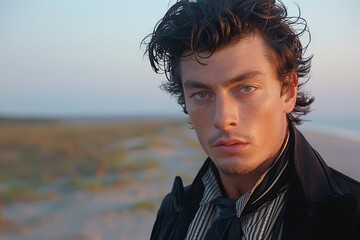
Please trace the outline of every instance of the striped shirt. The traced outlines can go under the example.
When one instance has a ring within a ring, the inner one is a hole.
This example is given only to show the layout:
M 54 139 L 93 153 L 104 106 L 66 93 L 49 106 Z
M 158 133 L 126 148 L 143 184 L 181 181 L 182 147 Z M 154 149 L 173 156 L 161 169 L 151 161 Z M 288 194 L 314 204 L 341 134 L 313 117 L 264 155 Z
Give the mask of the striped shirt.
M 272 236 L 275 223 L 283 209 L 285 204 L 285 196 L 289 185 L 285 185 L 277 196 L 272 200 L 266 202 L 262 205 L 254 212 L 244 215 L 242 213 L 249 199 L 256 188 L 261 182 L 266 174 L 266 172 L 255 186 L 236 201 L 236 209 L 237 215 L 240 219 L 241 227 L 243 231 L 243 235 L 242 239 L 252 240 L 253 239 L 259 240 L 266 239 L 281 239 L 281 229 L 278 236 Z M 203 196 L 198 210 L 188 229 L 186 240 L 203 240 L 207 232 L 211 225 L 219 216 L 220 209 L 214 205 L 213 201 L 222 195 L 219 185 L 214 172 L 212 163 L 204 176 L 203 176 L 202 180 L 205 187 Z

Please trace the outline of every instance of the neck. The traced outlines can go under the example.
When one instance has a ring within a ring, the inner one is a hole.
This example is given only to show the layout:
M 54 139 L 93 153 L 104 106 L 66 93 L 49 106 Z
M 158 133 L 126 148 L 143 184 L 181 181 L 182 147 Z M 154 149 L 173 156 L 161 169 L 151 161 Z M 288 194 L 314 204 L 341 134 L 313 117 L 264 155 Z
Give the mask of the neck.
M 287 131 L 285 135 L 283 143 L 279 149 L 276 153 L 274 157 L 269 160 L 265 161 L 261 164 L 254 170 L 243 174 L 233 175 L 228 175 L 224 174 L 219 171 L 219 175 L 221 183 L 228 197 L 235 200 L 238 199 L 247 192 L 252 189 L 255 189 L 261 182 L 267 173 L 283 153 L 285 149 L 289 139 L 289 132 Z
M 261 178 L 262 174 L 257 173 L 257 171 L 253 171 L 255 172 L 245 174 L 243 175 L 235 175 L 231 176 L 220 173 L 220 179 L 223 187 L 228 198 L 236 200 L 237 199 L 238 199 L 247 192 L 254 187 L 260 178 Z

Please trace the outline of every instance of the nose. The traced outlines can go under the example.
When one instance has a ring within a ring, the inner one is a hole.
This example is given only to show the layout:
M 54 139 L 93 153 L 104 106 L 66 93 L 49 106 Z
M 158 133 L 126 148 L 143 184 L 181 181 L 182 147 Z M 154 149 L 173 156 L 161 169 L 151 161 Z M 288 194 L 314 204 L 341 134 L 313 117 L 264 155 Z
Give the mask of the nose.
M 227 130 L 238 127 L 239 122 L 238 115 L 238 111 L 236 101 L 230 96 L 225 95 L 221 96 L 217 95 L 216 100 L 214 112 L 214 118 L 213 122 L 215 127 L 222 130 Z

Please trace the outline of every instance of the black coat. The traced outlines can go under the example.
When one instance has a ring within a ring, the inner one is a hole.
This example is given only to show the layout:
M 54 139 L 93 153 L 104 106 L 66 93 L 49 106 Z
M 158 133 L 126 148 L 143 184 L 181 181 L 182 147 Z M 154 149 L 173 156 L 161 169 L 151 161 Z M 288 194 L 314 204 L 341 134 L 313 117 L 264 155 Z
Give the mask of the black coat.
M 290 182 L 289 193 L 285 211 L 283 226 L 282 239 L 297 240 L 332 240 L 360 240 L 360 183 L 346 176 L 327 166 L 318 153 L 310 145 L 303 136 L 295 127 L 291 126 L 290 129 L 295 142 L 293 148 L 292 156 L 290 158 L 291 165 L 290 169 L 291 173 Z M 150 238 L 154 240 L 185 239 L 188 228 L 198 208 L 204 191 L 204 187 L 201 179 L 206 172 L 211 161 L 209 158 L 200 170 L 198 174 L 191 185 L 184 188 L 180 177 L 175 178 L 174 185 L 171 193 L 166 196 L 162 203 Z

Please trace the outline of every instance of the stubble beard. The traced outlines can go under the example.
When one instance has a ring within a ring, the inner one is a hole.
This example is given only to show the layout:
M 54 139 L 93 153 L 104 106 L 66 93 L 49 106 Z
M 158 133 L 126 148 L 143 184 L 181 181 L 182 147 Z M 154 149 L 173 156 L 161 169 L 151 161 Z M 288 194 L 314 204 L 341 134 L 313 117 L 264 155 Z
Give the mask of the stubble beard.
M 250 166 L 239 166 L 238 164 L 232 163 L 228 163 L 226 164 L 219 164 L 217 165 L 215 164 L 218 169 L 220 173 L 226 176 L 242 176 L 247 175 L 255 170 Z

